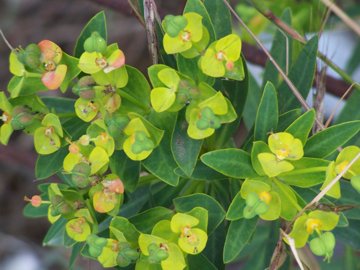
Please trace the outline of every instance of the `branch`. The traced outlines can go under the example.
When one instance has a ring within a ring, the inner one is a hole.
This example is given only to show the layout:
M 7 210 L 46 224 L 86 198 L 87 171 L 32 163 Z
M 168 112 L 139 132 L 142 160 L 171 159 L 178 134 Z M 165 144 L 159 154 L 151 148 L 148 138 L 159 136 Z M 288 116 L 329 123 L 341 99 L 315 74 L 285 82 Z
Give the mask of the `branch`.
M 360 36 L 360 26 L 353 20 L 341 9 L 334 3 L 328 0 L 321 0 L 322 3 L 326 6 L 342 20 L 347 26 L 359 36 Z
M 248 27 L 238 15 L 235 11 L 227 1 L 228 0 L 223 0 L 224 3 L 228 8 L 233 15 L 237 20 L 250 35 L 256 42 L 258 45 L 264 52 L 269 59 L 269 61 L 273 64 L 289 87 L 302 106 L 306 111 L 310 111 L 310 107 L 302 96 L 299 91 L 289 78 L 278 64 L 265 47 L 257 37 Z M 323 124 L 317 119 L 315 119 L 315 120 L 319 127 L 324 128 Z
M 251 0 L 251 2 L 256 9 L 264 16 L 267 18 L 276 25 L 276 26 L 284 31 L 294 39 L 304 44 L 307 42 L 305 37 L 301 35 L 293 28 L 284 22 L 274 14 L 271 10 L 267 9 L 266 9 L 262 6 L 256 4 L 254 0 Z M 353 79 L 344 71 L 337 65 L 334 63 L 328 58 L 325 55 L 318 51 L 317 56 L 325 63 L 329 66 L 343 78 L 343 80 L 350 84 L 351 84 L 355 83 Z M 356 85 L 355 87 L 360 90 L 360 85 Z
M 157 12 L 156 5 L 154 1 L 155 0 L 145 0 L 144 3 L 144 14 L 146 33 L 147 33 L 148 47 L 149 52 L 152 58 L 152 62 L 153 64 L 157 64 L 158 62 L 157 37 L 155 29 L 156 25 L 155 18 L 158 17 Z
M 264 52 L 256 47 L 247 43 L 243 42 L 242 47 L 242 52 L 244 55 L 247 61 L 260 66 L 265 67 L 268 58 Z M 337 79 L 331 76 L 326 76 L 325 83 L 327 91 L 332 94 L 339 97 L 342 97 L 347 90 L 350 86 L 351 85 L 347 83 L 342 80 Z M 315 81 L 314 84 L 315 86 Z M 346 96 L 345 99 L 347 98 Z

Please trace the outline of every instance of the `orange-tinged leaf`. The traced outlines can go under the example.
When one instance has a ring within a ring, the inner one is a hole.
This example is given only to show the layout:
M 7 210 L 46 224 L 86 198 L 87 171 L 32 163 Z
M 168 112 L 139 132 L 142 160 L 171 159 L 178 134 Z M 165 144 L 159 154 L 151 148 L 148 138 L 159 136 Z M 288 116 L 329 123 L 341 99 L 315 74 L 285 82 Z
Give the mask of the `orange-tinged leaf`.
M 50 90 L 55 90 L 60 87 L 60 86 L 64 80 L 67 70 L 67 66 L 65 65 L 59 65 L 54 71 L 50 71 L 43 74 L 41 79 L 44 85 Z
M 49 40 L 42 40 L 42 41 L 38 43 L 42 56 L 42 61 L 54 61 L 55 63 L 59 63 L 62 57 L 62 51 L 60 47 L 56 44 L 53 42 Z
M 108 73 L 118 68 L 122 67 L 125 63 L 125 57 L 124 53 L 120 50 L 119 49 L 115 51 L 114 51 L 107 60 L 108 66 L 103 69 L 104 73 Z

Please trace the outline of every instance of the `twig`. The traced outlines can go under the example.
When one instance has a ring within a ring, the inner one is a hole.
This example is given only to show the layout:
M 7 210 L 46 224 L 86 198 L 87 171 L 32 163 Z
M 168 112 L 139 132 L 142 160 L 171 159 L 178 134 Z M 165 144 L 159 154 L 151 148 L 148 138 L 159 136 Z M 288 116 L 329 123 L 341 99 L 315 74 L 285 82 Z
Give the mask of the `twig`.
M 341 173 L 336 176 L 318 195 L 309 203 L 304 207 L 302 212 L 301 214 L 308 208 L 320 201 L 326 194 L 341 178 L 350 168 L 360 157 L 360 153 L 358 153 L 351 161 L 341 172 Z
M 269 59 L 272 64 L 273 64 L 289 87 L 304 109 L 308 111 L 310 108 L 303 97 L 302 96 L 299 91 L 289 78 L 278 64 L 265 47 L 261 42 L 256 36 L 248 27 L 243 21 L 237 14 L 231 6 L 226 0 L 223 0 L 223 1 L 233 15 L 244 28 L 256 42 L 261 49 L 262 49 Z M 319 126 L 319 127 L 324 128 L 322 123 L 316 119 L 315 120 Z
M 345 92 L 338 101 L 335 106 L 334 109 L 333 109 L 331 114 L 325 124 L 325 127 L 328 127 L 333 119 L 339 106 L 340 105 L 342 100 L 344 100 L 351 91 L 352 89 L 356 84 L 354 82 Z
M 153 64 L 157 64 L 158 62 L 157 40 L 157 36 L 155 30 L 155 13 L 156 8 L 154 0 L 145 0 L 144 3 L 144 12 L 145 24 L 148 42 L 148 47 L 150 55 L 151 55 Z
M 316 118 L 323 123 L 324 119 L 324 99 L 326 91 L 325 81 L 324 80 L 326 72 L 326 66 L 325 66 L 321 68 L 320 72 L 317 73 L 316 80 L 316 85 L 315 89 L 313 93 L 313 106 L 315 110 L 316 114 Z M 321 130 L 317 125 L 313 125 L 313 132 L 314 134 Z
M 280 233 L 279 239 L 274 250 L 268 270 L 275 270 L 279 268 L 282 264 L 284 262 L 281 262 L 282 255 L 284 254 L 284 244 L 282 234 Z
M 0 34 L 5 43 L 9 48 L 12 52 L 14 49 L 14 48 L 6 38 L 2 30 L 0 28 Z
M 304 214 L 306 210 L 310 209 L 320 201 L 326 194 L 341 178 L 360 157 L 360 153 L 358 153 L 349 163 L 330 183 L 318 194 L 314 197 L 312 201 L 305 206 L 294 218 L 288 225 L 285 231 L 285 232 L 289 232 L 290 228 L 297 218 Z
M 301 270 L 305 270 L 304 266 L 303 266 L 298 254 L 298 253 L 295 246 L 295 242 L 293 238 L 292 238 L 282 230 L 280 228 L 281 233 L 288 241 L 290 247 L 295 259 L 297 262 Z
M 260 49 L 253 45 L 251 45 L 245 42 L 243 42 L 242 47 L 242 52 L 245 56 L 246 60 L 256 65 L 262 66 L 263 67 L 265 66 L 268 59 L 265 53 Z M 340 79 L 337 79 L 331 76 L 327 75 L 326 78 L 325 82 L 327 91 L 332 94 L 336 96 L 341 97 L 349 87 L 351 85 Z M 315 81 L 314 84 L 315 86 Z
M 342 20 L 345 24 L 359 36 L 360 36 L 360 26 L 353 20 L 341 9 L 334 3 L 329 0 L 321 0 L 322 3 L 326 6 Z
M 250 0 L 251 2 L 258 11 L 264 16 L 274 23 L 277 27 L 281 29 L 291 36 L 294 39 L 304 44 L 307 42 L 306 38 L 299 34 L 295 29 L 288 25 L 275 15 L 271 10 L 265 9 L 257 4 L 252 0 Z M 319 51 L 318 50 L 317 55 L 322 61 L 328 65 L 336 72 L 347 82 L 351 84 L 355 81 L 344 71 L 337 65 L 333 62 L 325 55 Z M 356 88 L 360 90 L 360 86 L 356 87 Z

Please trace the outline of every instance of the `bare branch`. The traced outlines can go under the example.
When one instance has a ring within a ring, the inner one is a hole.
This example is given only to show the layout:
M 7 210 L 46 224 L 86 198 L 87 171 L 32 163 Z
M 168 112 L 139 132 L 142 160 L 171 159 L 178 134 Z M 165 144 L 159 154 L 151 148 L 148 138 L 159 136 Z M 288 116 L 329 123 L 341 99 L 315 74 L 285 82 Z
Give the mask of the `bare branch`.
M 256 36 L 248 27 L 238 15 L 231 6 L 226 0 L 222 0 L 229 9 L 233 15 L 242 26 L 250 35 L 256 42 L 261 49 L 262 49 L 269 59 L 269 61 L 273 64 L 289 87 L 302 106 L 307 111 L 311 109 L 310 107 L 302 96 L 299 91 L 289 78 L 278 64 L 265 47 L 261 42 Z M 322 123 L 316 119 L 315 119 L 320 128 L 324 128 Z
M 360 36 L 360 26 L 353 20 L 341 9 L 333 2 L 332 2 L 329 0 L 321 0 L 322 3 L 326 6 L 342 20 L 347 26 L 359 36 Z
M 144 12 L 145 24 L 148 42 L 148 47 L 150 55 L 151 55 L 153 64 L 157 64 L 158 62 L 157 40 L 157 37 L 155 29 L 155 23 L 156 6 L 154 0 L 145 0 L 144 3 Z

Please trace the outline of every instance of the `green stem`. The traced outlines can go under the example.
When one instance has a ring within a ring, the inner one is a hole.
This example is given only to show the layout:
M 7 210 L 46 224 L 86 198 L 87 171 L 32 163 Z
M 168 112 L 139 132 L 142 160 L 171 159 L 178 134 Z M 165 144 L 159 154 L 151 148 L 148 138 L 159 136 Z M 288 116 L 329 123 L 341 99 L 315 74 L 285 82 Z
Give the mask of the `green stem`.
M 318 166 L 320 167 L 315 167 L 302 169 L 294 170 L 287 173 L 284 173 L 280 175 L 280 177 L 283 176 L 295 175 L 307 173 L 321 172 L 326 171 L 327 167 L 323 166 Z
M 273 180 L 275 184 L 282 192 L 287 198 L 295 207 L 298 211 L 301 211 L 302 209 L 302 207 L 290 196 L 289 195 L 287 191 L 288 190 L 284 190 L 282 185 L 284 185 L 276 178 L 273 179 Z

